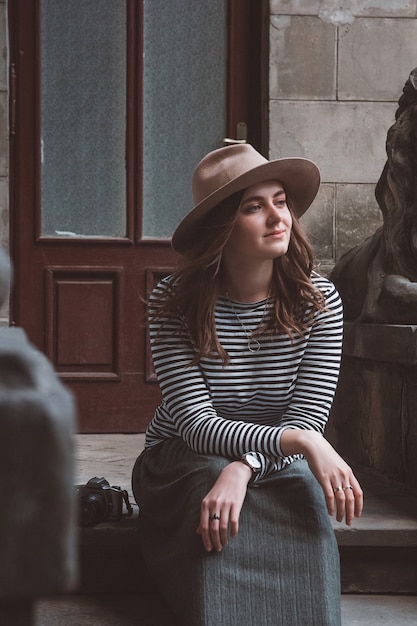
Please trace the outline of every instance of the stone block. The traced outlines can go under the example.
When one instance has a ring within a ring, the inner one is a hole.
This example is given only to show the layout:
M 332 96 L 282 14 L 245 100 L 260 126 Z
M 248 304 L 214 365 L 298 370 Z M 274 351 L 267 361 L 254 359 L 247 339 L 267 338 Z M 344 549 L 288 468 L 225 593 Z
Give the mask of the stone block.
M 352 24 L 341 28 L 339 32 L 338 97 L 343 100 L 397 101 L 402 91 L 405 82 L 416 65 L 417 53 L 417 19 L 386 19 L 358 19 Z
M 270 11 L 271 15 L 279 14 L 296 15 L 317 15 L 320 7 L 321 0 L 270 0 Z
M 378 180 L 386 160 L 385 145 L 387 129 L 393 124 L 397 103 L 298 102 L 273 100 L 270 104 L 270 144 L 269 155 L 271 159 L 289 156 L 298 156 L 310 158 L 319 165 L 324 183 L 374 183 Z
M 327 24 L 315 17 L 272 16 L 270 24 L 270 98 L 304 100 L 308 99 L 327 100 L 336 99 L 336 29 L 331 25 Z
M 353 17 L 405 17 L 412 18 L 416 17 L 417 11 L 417 0 L 353 0 L 310 0 L 270 0 L 270 11 L 272 15 L 277 14 L 300 15 L 318 15 L 334 22 L 345 23 Z
M 73 487 L 73 435 L 75 428 L 75 408 L 72 394 L 60 383 L 47 358 L 28 342 L 23 331 L 17 328 L 0 328 L 0 470 L 2 478 L 0 489 L 0 500 L 3 504 L 0 519 L 0 603 L 18 598 L 32 598 L 37 596 L 67 592 L 74 588 L 77 575 L 76 542 L 76 506 Z
M 375 185 L 369 184 L 353 184 L 349 185 L 337 184 L 336 201 L 336 260 L 340 259 L 343 254 L 370 236 L 382 225 L 383 219 L 382 214 L 375 197 Z
M 340 453 L 356 463 L 374 469 L 388 478 L 402 483 L 416 492 L 417 466 L 415 451 L 417 443 L 417 429 L 415 417 L 415 409 L 417 398 L 416 376 L 417 372 L 417 326 L 405 325 L 390 325 L 345 323 L 345 334 L 341 373 L 332 411 L 332 432 L 337 433 L 335 443 Z
M 345 323 L 345 331 L 343 351 L 344 356 L 349 357 L 393 364 L 412 368 L 417 367 L 417 325 L 365 324 Z
M 335 191 L 333 185 L 322 185 L 314 202 L 310 208 L 300 220 L 308 235 L 309 239 L 313 246 L 316 259 L 319 261 L 334 262 L 334 256 L 333 250 L 334 246 L 334 201 Z

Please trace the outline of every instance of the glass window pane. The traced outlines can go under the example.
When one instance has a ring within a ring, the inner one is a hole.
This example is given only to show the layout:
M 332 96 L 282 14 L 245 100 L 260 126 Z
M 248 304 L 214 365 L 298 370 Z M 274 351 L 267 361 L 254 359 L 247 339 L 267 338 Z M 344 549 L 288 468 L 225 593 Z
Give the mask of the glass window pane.
M 41 0 L 41 166 L 42 236 L 107 236 L 124 237 L 126 233 L 126 49 L 126 2 L 122 0 Z
M 170 237 L 178 222 L 192 207 L 191 178 L 195 165 L 206 152 L 222 145 L 226 127 L 227 33 L 227 0 L 212 0 L 201 2 L 194 0 L 144 0 L 144 163 L 143 187 L 144 205 L 143 232 L 145 237 Z

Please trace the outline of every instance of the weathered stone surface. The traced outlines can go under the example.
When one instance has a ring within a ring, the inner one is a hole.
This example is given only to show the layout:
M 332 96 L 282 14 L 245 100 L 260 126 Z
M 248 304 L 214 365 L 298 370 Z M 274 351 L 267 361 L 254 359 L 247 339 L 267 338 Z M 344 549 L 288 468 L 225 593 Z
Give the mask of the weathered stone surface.
M 270 0 L 271 14 L 310 15 L 321 15 L 325 19 L 340 23 L 345 23 L 353 17 L 403 17 L 414 18 L 417 13 L 417 0 Z
M 300 220 L 308 235 L 310 241 L 313 245 L 316 259 L 320 261 L 334 261 L 333 241 L 334 221 L 334 206 L 335 190 L 334 185 L 321 185 L 321 187 L 318 194 L 313 204 Z
M 304 100 L 309 99 L 336 100 L 336 32 L 334 27 L 314 17 L 272 16 L 270 30 L 270 98 Z M 306 58 L 310 60 L 307 64 Z
M 384 148 L 385 144 L 386 130 L 392 122 L 396 106 L 390 103 L 304 102 L 273 100 L 270 104 L 270 158 L 293 156 L 308 157 L 319 164 L 323 182 L 336 183 L 375 183 L 378 179 L 386 157 Z
M 346 323 L 345 328 L 343 351 L 344 356 L 362 359 L 370 359 L 377 362 L 382 362 L 411 367 L 417 367 L 417 325 L 362 324 Z
M 73 588 L 76 576 L 76 525 L 73 486 L 73 458 L 72 443 L 75 426 L 75 409 L 72 396 L 61 384 L 46 357 L 29 344 L 23 331 L 15 328 L 0 328 L 0 472 L 3 478 L 0 488 L 0 500 L 3 504 L 0 520 L 0 600 L 64 592 Z
M 364 100 L 379 101 L 396 100 L 404 84 L 404 77 L 408 76 L 417 59 L 417 19 L 402 20 L 398 19 L 360 19 L 340 30 L 338 51 L 338 97 L 342 100 Z
M 370 184 L 338 184 L 336 190 L 336 252 L 335 257 L 337 261 L 344 254 L 354 246 L 358 245 L 367 237 L 371 236 L 382 224 L 382 215 L 375 197 L 375 186 Z
M 417 448 L 417 422 L 415 418 L 415 408 L 417 404 L 417 326 L 408 326 L 345 324 L 344 351 L 339 384 L 336 394 L 331 417 L 331 440 L 341 454 L 361 465 L 372 468 L 391 479 L 404 483 L 413 491 L 417 491 L 417 460 L 415 452 Z

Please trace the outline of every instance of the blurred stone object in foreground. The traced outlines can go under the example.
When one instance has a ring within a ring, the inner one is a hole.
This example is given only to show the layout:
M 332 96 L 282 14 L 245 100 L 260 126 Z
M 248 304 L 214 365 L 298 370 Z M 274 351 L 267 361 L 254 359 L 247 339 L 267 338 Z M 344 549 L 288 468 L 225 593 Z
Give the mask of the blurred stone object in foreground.
M 47 358 L 29 342 L 23 329 L 0 327 L 0 471 L 1 475 L 0 496 L 1 505 L 0 526 L 0 624 L 32 624 L 32 609 L 36 597 L 66 592 L 74 588 L 77 576 L 76 541 L 76 511 L 73 490 L 73 438 L 75 430 L 75 407 L 72 395 L 61 383 Z M 10 264 L 4 251 L 0 248 L 0 305 L 7 299 L 10 281 Z

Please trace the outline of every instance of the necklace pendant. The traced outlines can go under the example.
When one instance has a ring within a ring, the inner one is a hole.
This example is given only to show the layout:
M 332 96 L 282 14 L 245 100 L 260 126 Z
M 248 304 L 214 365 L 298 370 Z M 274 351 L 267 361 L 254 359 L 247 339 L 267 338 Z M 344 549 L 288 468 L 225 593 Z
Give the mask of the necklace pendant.
M 252 338 L 250 339 L 249 339 L 247 344 L 248 346 L 248 350 L 253 353 L 255 353 L 259 351 L 260 349 L 260 342 L 256 339 Z
M 226 296 L 229 302 L 231 308 L 236 318 L 239 322 L 245 335 L 247 339 L 247 344 L 248 350 L 252 353 L 256 353 L 260 351 L 261 345 L 259 341 L 250 334 L 248 330 L 243 323 L 241 318 L 237 313 L 231 301 L 227 292 L 226 291 Z M 267 299 L 263 308 L 262 318 L 257 327 L 258 328 L 263 324 L 266 313 L 268 308 L 269 302 L 270 293 L 268 293 Z

